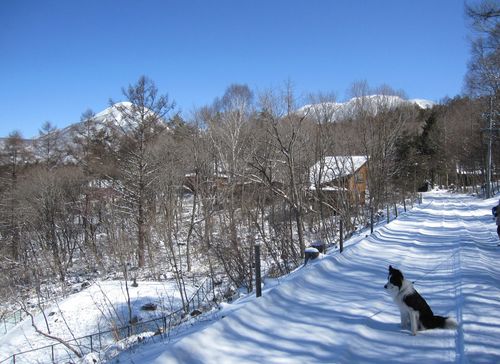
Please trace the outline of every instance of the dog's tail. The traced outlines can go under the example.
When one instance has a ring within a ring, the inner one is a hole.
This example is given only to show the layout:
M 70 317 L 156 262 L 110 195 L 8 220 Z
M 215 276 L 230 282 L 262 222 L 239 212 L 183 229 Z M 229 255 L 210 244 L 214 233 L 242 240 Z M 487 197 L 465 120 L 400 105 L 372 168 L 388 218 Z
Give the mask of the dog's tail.
M 448 317 L 437 316 L 434 316 L 430 317 L 425 318 L 427 319 L 421 318 L 422 322 L 427 329 L 443 328 L 446 329 L 456 329 L 458 326 L 457 322 L 453 319 Z

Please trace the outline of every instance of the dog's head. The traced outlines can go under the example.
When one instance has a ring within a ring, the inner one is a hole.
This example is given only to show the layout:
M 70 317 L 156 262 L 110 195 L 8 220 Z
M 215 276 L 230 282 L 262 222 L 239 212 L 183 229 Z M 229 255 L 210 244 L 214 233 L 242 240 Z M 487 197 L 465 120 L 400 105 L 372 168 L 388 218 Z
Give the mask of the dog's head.
M 388 277 L 388 281 L 384 286 L 384 288 L 392 295 L 396 295 L 400 290 L 403 284 L 404 278 L 402 273 L 400 270 L 393 268 L 390 264 L 389 269 Z

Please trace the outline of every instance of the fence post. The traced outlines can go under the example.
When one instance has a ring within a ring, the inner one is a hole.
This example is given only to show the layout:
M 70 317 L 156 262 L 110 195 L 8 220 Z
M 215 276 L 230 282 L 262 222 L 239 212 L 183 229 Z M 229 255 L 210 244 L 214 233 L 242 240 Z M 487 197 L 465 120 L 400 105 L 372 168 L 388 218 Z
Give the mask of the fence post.
M 91 334 L 90 336 L 90 349 L 92 353 L 93 351 L 93 339 Z
M 13 354 L 13 364 L 17 363 L 16 362 L 16 354 Z
M 405 213 L 407 211 L 406 206 L 406 201 L 405 197 L 403 197 L 403 201 L 404 211 Z
M 261 276 L 260 255 L 260 244 L 256 244 L 254 245 L 255 249 L 255 277 L 256 293 L 256 297 L 261 297 L 262 293 L 261 288 Z
M 373 233 L 374 223 L 373 208 L 371 205 L 370 210 L 370 232 L 371 234 Z
M 167 320 L 166 316 L 163 316 L 163 332 L 166 333 L 167 327 Z
M 339 242 L 340 246 L 340 253 L 344 252 L 343 251 L 343 219 L 340 219 L 340 223 L 339 230 L 340 238 Z
M 51 345 L 51 353 L 52 363 L 55 363 L 54 352 L 54 345 Z
M 387 223 L 391 222 L 390 221 L 390 217 L 389 213 L 390 213 L 389 209 L 389 205 L 388 204 L 386 208 L 387 212 Z
M 398 216 L 398 211 L 396 203 L 394 205 L 395 215 L 396 219 Z

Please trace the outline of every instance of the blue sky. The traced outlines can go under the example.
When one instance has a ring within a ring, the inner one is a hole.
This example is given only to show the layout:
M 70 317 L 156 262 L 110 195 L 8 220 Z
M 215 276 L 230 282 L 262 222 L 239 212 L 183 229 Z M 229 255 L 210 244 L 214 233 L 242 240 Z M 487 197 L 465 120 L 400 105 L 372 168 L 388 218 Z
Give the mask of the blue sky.
M 460 94 L 469 54 L 468 33 L 462 0 L 330 0 L 256 0 L 252 1 L 164 0 L 81 0 L 53 1 L 1 0 L 0 5 L 0 137 L 18 129 L 26 137 L 36 136 L 43 122 L 49 121 L 61 128 L 79 120 L 82 113 L 89 108 L 97 112 L 107 107 L 110 98 L 119 101 L 123 99 L 121 89 L 136 81 L 142 74 L 153 79 L 162 93 L 168 93 L 186 118 L 195 107 L 211 103 L 232 83 L 244 83 L 256 91 L 279 87 L 287 80 L 292 80 L 298 96 L 316 92 L 335 92 L 339 101 L 345 100 L 352 82 L 366 80 L 371 87 L 386 84 L 405 91 L 409 98 L 424 98 L 436 101 Z

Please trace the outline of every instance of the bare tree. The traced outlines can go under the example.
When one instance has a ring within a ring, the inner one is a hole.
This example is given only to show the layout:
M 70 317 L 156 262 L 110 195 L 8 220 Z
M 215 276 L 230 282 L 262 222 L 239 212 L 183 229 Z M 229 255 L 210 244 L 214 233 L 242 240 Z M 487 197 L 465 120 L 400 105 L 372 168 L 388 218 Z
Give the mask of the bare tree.
M 396 101 L 395 96 L 404 96 L 386 86 L 377 89 L 371 90 L 366 83 L 355 83 L 352 90 L 356 98 L 356 105 L 353 116 L 356 121 L 355 125 L 362 154 L 368 157 L 368 185 L 371 208 L 378 209 L 389 199 L 389 187 L 391 179 L 398 171 L 398 167 L 395 163 L 398 139 L 408 121 L 411 120 L 414 109 L 410 107 L 400 106 Z
M 98 249 L 97 235 L 102 222 L 99 216 L 103 215 L 104 201 L 100 197 L 98 192 L 106 175 L 111 175 L 111 164 L 105 153 L 106 147 L 109 137 L 104 128 L 100 127 L 93 111 L 89 109 L 82 114 L 80 123 L 76 125 L 73 131 L 73 139 L 69 146 L 68 152 L 82 171 L 85 182 L 85 187 L 83 193 L 83 199 L 80 201 L 81 221 L 84 237 L 83 236 L 84 244 L 95 261 L 102 263 L 102 257 Z
M 79 246 L 79 239 L 81 232 L 75 222 L 80 214 L 78 203 L 83 187 L 83 177 L 76 167 L 63 167 L 49 171 L 44 168 L 38 168 L 33 170 L 28 178 L 21 183 L 18 190 L 18 197 L 22 205 L 23 223 L 23 239 L 30 252 L 30 263 L 42 266 L 48 266 L 53 273 L 58 276 L 61 281 L 65 280 L 68 269 L 73 263 L 73 259 Z
M 0 178 L 0 193 L 2 197 L 0 205 L 0 230 L 4 232 L 0 235 L 5 238 L 5 246 L 9 247 L 9 252 L 14 261 L 18 261 L 22 251 L 20 244 L 20 229 L 18 215 L 19 211 L 18 202 L 16 198 L 15 193 L 19 181 L 20 173 L 24 167 L 27 157 L 26 144 L 19 132 L 12 132 L 5 141 L 3 150 L 1 152 L 4 158 L 5 168 L 4 172 Z
M 311 141 L 312 149 L 314 153 L 313 157 L 314 163 L 319 163 L 318 173 L 309 174 L 309 180 L 312 198 L 316 201 L 316 205 L 319 210 L 318 214 L 320 229 L 320 234 L 323 239 L 328 240 L 331 236 L 331 232 L 336 230 L 328 226 L 328 216 L 334 213 L 336 209 L 325 195 L 324 190 L 320 187 L 324 184 L 326 167 L 326 157 L 334 155 L 335 147 L 339 138 L 336 133 L 335 123 L 343 121 L 338 114 L 338 107 L 336 103 L 336 96 L 333 94 L 320 94 L 309 96 L 312 106 L 307 109 L 308 113 L 308 118 L 312 120 L 313 124 L 311 133 L 313 137 Z
M 270 141 L 272 142 L 277 152 L 276 156 L 283 164 L 285 171 L 284 177 L 287 179 L 284 182 L 285 189 L 275 189 L 288 204 L 293 212 L 298 237 L 300 257 L 303 257 L 305 248 L 303 217 L 304 210 L 303 205 L 303 188 L 305 183 L 307 183 L 307 173 L 308 167 L 301 163 L 305 146 L 302 130 L 307 113 L 301 115 L 296 113 L 297 107 L 292 85 L 289 81 L 280 95 L 270 92 L 261 95 L 261 119 L 265 124 L 268 132 L 271 137 Z M 271 177 L 264 174 L 269 170 L 260 161 L 259 166 L 265 168 L 259 168 L 260 178 L 264 177 L 264 181 L 272 184 Z
M 143 267 L 145 263 L 145 253 L 148 242 L 148 229 L 151 204 L 153 200 L 151 188 L 159 168 L 150 161 L 150 151 L 152 146 L 160 133 L 166 130 L 164 119 L 175 105 L 169 100 L 168 95 L 160 95 L 156 86 L 152 80 L 143 76 L 135 83 L 122 91 L 128 102 L 116 104 L 112 104 L 111 109 L 112 125 L 119 140 L 119 148 L 116 157 L 120 174 L 117 189 L 122 197 L 122 207 L 132 218 L 136 227 L 137 245 L 137 261 L 139 267 Z
M 46 121 L 42 126 L 42 127 L 39 131 L 39 135 L 35 143 L 36 156 L 39 160 L 39 162 L 45 165 L 48 170 L 52 169 L 60 163 L 63 155 L 63 151 L 61 146 L 60 137 L 60 133 L 59 129 L 50 122 Z
M 241 235 L 243 221 L 241 214 L 241 204 L 243 195 L 245 191 L 245 177 L 248 166 L 249 151 L 251 146 L 249 142 L 249 121 L 254 113 L 253 100 L 253 95 L 247 85 L 234 84 L 229 86 L 221 99 L 216 99 L 211 108 L 204 111 L 208 127 L 207 135 L 210 139 L 215 153 L 215 177 L 224 181 L 217 186 L 220 192 L 219 199 L 222 208 L 217 215 L 219 222 L 222 239 L 218 239 L 214 249 L 222 263 L 226 265 L 226 271 L 233 274 L 233 281 L 237 282 L 248 281 L 247 287 L 251 287 L 251 279 L 249 279 L 249 265 L 247 252 L 250 248 L 244 244 L 245 240 Z M 229 241 L 231 246 L 226 246 L 225 241 Z
M 474 5 L 466 5 L 466 11 L 467 15 L 476 34 L 471 43 L 471 59 L 468 64 L 468 68 L 465 80 L 467 92 L 473 96 L 479 96 L 486 97 L 490 100 L 485 105 L 483 114 L 485 127 L 482 128 L 486 136 L 487 143 L 485 163 L 486 197 L 491 197 L 491 183 L 494 135 L 498 129 L 498 121 L 500 113 L 499 109 L 498 100 L 500 80 L 500 2 L 492 0 L 484 0 Z

